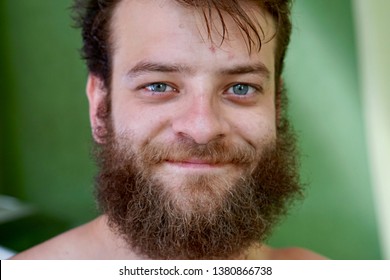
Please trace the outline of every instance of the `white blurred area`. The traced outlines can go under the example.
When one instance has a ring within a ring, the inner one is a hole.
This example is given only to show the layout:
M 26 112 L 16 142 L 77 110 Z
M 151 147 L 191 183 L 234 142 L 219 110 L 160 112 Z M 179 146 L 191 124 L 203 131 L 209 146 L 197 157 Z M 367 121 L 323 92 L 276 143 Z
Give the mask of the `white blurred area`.
M 390 23 L 388 11 L 390 11 L 390 1 L 386 0 L 356 0 L 352 2 L 354 6 L 358 56 L 360 81 L 362 92 L 362 105 L 365 122 L 372 182 L 380 234 L 380 238 L 382 247 L 382 254 L 384 259 L 390 259 L 390 144 L 390 33 L 388 29 Z
M 14 254 L 15 256 L 15 252 L 12 251 L 6 248 L 0 246 L 0 260 L 5 260 L 13 256 Z

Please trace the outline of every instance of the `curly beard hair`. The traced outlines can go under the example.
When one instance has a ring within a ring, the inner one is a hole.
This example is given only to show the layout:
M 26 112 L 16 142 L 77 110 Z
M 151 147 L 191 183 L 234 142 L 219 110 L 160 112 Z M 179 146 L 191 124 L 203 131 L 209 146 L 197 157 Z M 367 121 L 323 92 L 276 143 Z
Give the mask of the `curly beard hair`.
M 95 154 L 99 169 L 96 179 L 96 197 L 102 212 L 107 215 L 109 227 L 128 243 L 130 249 L 146 258 L 157 259 L 229 259 L 239 255 L 255 243 L 264 241 L 274 226 L 287 211 L 292 201 L 303 194 L 299 181 L 298 163 L 295 136 L 285 118 L 278 130 L 278 138 L 272 143 L 265 144 L 260 154 L 251 147 L 236 147 L 223 141 L 215 141 L 205 145 L 199 145 L 187 139 L 182 139 L 177 143 L 161 144 L 148 142 L 135 152 L 130 136 L 115 136 L 108 120 L 106 143 L 96 145 Z M 240 176 L 225 177 L 213 175 L 188 176 L 180 186 L 168 186 L 156 174 L 156 169 L 168 158 L 182 159 L 197 157 L 216 163 L 231 163 L 242 171 Z

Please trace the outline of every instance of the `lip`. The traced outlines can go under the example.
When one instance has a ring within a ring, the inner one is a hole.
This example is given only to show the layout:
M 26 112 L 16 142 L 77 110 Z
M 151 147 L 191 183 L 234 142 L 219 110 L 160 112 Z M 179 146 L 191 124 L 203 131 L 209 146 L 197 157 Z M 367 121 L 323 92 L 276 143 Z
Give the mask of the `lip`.
M 168 164 L 184 168 L 194 168 L 196 169 L 201 168 L 199 169 L 208 168 L 219 168 L 223 166 L 223 164 L 214 163 L 209 161 L 198 159 L 188 159 L 184 160 L 168 160 L 166 161 Z

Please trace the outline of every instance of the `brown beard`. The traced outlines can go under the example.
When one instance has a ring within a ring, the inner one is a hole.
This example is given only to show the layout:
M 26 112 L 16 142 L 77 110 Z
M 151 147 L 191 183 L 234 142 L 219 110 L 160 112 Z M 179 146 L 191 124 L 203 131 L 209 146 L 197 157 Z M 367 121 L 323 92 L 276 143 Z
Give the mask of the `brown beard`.
M 100 168 L 97 178 L 97 199 L 102 211 L 107 214 L 110 228 L 127 242 L 132 250 L 146 257 L 154 259 L 227 259 L 238 255 L 255 243 L 264 241 L 274 226 L 286 212 L 290 202 L 301 194 L 297 165 L 295 138 L 286 121 L 278 133 L 277 141 L 265 145 L 260 155 L 251 147 L 237 147 L 219 140 L 206 145 L 198 145 L 186 139 L 167 145 L 147 143 L 135 153 L 130 140 L 117 137 L 108 137 L 105 144 L 98 146 L 96 156 Z M 155 176 L 156 168 L 168 159 L 180 160 L 193 157 L 202 158 L 214 163 L 231 163 L 241 171 L 241 175 L 228 178 L 208 175 L 188 177 L 183 185 L 170 188 Z

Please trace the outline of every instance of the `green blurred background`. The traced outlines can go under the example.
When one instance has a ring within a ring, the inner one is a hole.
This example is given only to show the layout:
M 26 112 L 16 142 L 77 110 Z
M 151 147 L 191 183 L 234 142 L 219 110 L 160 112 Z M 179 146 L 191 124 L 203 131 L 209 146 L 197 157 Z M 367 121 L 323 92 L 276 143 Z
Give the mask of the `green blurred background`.
M 79 31 L 72 28 L 69 8 L 72 0 L 3 0 L 0 4 L 0 29 L 1 33 L 0 56 L 0 194 L 16 197 L 26 204 L 35 207 L 30 215 L 0 224 L 0 245 L 20 251 L 72 227 L 85 223 L 97 215 L 96 207 L 92 196 L 94 167 L 90 154 L 91 139 L 88 115 L 88 106 L 84 91 L 87 73 L 78 53 L 81 45 Z M 382 259 L 378 237 L 367 155 L 357 68 L 355 35 L 351 0 L 295 0 L 293 18 L 295 25 L 285 71 L 285 78 L 290 98 L 290 114 L 299 135 L 302 154 L 302 177 L 308 185 L 306 199 L 295 207 L 290 215 L 275 231 L 270 243 L 275 246 L 299 246 L 308 248 L 334 259 Z

